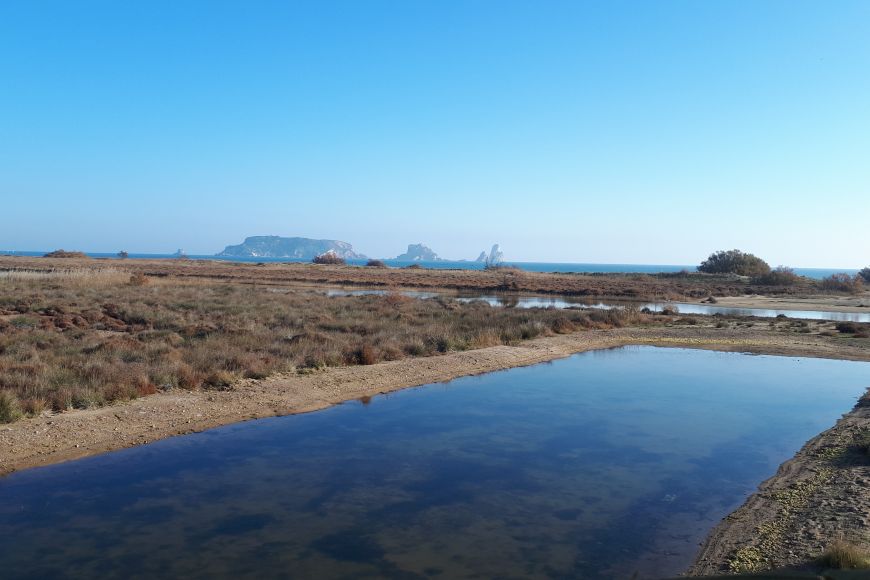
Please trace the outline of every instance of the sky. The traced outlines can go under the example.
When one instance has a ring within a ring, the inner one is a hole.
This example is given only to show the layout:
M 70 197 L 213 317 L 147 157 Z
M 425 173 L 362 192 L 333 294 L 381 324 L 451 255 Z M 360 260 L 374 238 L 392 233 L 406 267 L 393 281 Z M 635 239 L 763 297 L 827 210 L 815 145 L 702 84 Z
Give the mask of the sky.
M 444 257 L 472 259 L 498 241 L 511 261 L 695 264 L 715 250 L 741 248 L 778 265 L 859 268 L 870 263 L 870 1 L 803 2 L 798 0 L 663 1 L 357 0 L 340 1 L 57 1 L 0 2 L 0 250 L 54 250 L 214 253 L 253 234 L 342 239 L 369 256 L 391 257 L 422 241 Z

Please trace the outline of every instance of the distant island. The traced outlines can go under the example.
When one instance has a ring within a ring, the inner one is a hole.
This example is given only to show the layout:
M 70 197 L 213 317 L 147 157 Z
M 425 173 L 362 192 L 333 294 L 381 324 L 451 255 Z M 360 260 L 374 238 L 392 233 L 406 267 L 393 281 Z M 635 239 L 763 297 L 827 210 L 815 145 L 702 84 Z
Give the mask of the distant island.
M 421 243 L 417 244 L 409 244 L 406 252 L 396 257 L 395 260 L 400 261 L 441 261 L 442 259 L 430 248 Z
M 351 244 L 336 240 L 321 240 L 298 237 L 260 236 L 252 236 L 246 238 L 241 244 L 228 246 L 215 256 L 222 257 L 247 257 L 286 258 L 310 260 L 319 255 L 330 252 L 344 259 L 366 259 L 365 255 L 355 252 Z

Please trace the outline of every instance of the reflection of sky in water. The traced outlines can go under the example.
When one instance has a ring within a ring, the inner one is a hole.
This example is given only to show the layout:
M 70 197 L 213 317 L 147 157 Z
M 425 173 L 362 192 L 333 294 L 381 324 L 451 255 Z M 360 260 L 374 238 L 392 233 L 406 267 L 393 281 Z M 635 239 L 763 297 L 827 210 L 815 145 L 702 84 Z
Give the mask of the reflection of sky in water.
M 676 306 L 681 314 L 700 314 L 707 315 L 720 314 L 732 316 L 751 316 L 767 318 L 774 318 L 780 315 L 792 318 L 818 320 L 870 322 L 870 313 L 816 311 L 812 310 L 795 310 L 752 308 L 740 308 L 692 303 L 671 302 L 637 303 L 638 308 L 648 308 L 654 311 L 659 311 L 666 307 Z M 627 302 L 602 302 L 580 298 L 506 294 L 492 295 L 460 294 L 456 299 L 463 302 L 483 301 L 493 306 L 503 306 L 521 308 L 573 308 L 608 309 L 624 306 Z M 328 296 L 349 296 L 384 295 L 391 291 L 380 289 L 330 289 L 325 291 Z M 440 293 L 423 291 L 401 290 L 400 294 L 415 298 L 426 299 L 438 297 Z
M 704 534 L 809 438 L 832 424 L 870 382 L 870 373 L 863 363 L 633 347 L 583 354 L 550 363 L 453 381 L 375 398 L 369 405 L 351 403 L 312 414 L 254 421 L 66 464 L 17 473 L 0 481 L 0 555 L 4 578 L 50 577 L 103 578 L 159 577 L 440 578 L 594 578 L 627 577 L 637 569 L 646 577 L 679 572 L 686 565 Z

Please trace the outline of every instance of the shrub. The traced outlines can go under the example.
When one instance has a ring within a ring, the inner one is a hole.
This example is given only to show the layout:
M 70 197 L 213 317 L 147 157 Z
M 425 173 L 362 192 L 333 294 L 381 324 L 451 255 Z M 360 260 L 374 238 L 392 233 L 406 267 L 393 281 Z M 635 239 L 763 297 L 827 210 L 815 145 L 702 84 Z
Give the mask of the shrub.
M 375 259 L 370 259 L 366 264 L 367 267 L 380 268 L 385 268 L 387 267 L 385 263 L 381 260 Z
M 796 275 L 792 269 L 784 266 L 780 266 L 766 274 L 753 278 L 753 283 L 764 285 L 779 286 L 788 286 L 796 284 L 800 279 L 800 277 Z
M 864 268 L 858 272 L 858 276 L 862 278 L 865 283 L 870 283 L 870 267 L 866 267 Z
M 870 456 L 870 429 L 863 431 L 859 433 L 855 439 L 854 444 L 854 448 L 859 452 L 865 455 Z
M 712 254 L 698 266 L 698 271 L 706 273 L 727 273 L 736 274 L 744 276 L 762 276 L 770 272 L 770 266 L 763 260 L 749 253 L 745 253 L 737 249 L 726 251 L 720 251 Z
M 129 257 L 129 253 L 127 251 L 123 250 L 122 250 L 117 253 L 117 257 L 121 259 L 126 259 Z
M 405 267 L 408 269 L 422 269 L 422 266 L 418 264 L 412 264 Z
M 136 272 L 130 276 L 129 284 L 132 286 L 144 286 L 150 283 L 150 279 L 141 272 Z
M 315 257 L 312 262 L 316 264 L 323 264 L 342 265 L 346 263 L 345 259 L 339 256 L 333 251 L 329 251 Z
M 85 253 L 78 251 L 66 251 L 62 249 L 59 249 L 48 253 L 44 255 L 44 257 L 51 258 L 87 258 L 87 255 Z
M 870 555 L 866 550 L 844 540 L 835 540 L 827 549 L 818 560 L 820 564 L 827 567 L 837 569 L 863 569 L 870 568 Z
M 863 278 L 858 275 L 853 277 L 846 273 L 835 273 L 828 277 L 821 279 L 820 286 L 824 291 L 836 292 L 857 293 L 861 291 L 863 286 Z
M 0 391 L 0 423 L 9 423 L 18 420 L 22 415 L 22 414 L 18 400 L 14 395 L 8 392 Z

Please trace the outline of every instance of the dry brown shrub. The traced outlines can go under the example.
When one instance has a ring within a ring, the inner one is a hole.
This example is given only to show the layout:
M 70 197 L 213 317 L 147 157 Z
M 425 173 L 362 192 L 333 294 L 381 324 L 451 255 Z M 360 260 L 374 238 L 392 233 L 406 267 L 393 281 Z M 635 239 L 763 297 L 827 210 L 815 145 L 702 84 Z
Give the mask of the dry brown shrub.
M 144 273 L 140 272 L 135 272 L 130 276 L 129 283 L 132 286 L 144 286 L 149 284 L 150 280 Z

